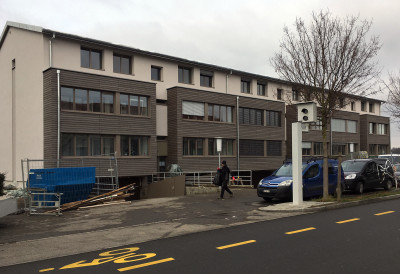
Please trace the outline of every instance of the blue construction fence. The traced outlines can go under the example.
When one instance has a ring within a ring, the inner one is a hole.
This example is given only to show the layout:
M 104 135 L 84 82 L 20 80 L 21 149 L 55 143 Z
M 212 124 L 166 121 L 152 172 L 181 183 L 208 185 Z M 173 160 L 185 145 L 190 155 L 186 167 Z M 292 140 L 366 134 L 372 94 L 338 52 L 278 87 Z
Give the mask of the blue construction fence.
M 95 183 L 96 167 L 74 167 L 72 168 L 58 168 L 36 169 L 30 169 L 29 174 L 29 178 L 27 185 L 28 190 L 38 192 L 42 192 L 42 194 L 35 196 L 33 200 L 45 199 L 49 202 L 57 198 L 53 195 L 43 196 L 47 193 L 62 193 L 61 200 L 61 204 L 77 201 L 84 200 L 88 198 Z

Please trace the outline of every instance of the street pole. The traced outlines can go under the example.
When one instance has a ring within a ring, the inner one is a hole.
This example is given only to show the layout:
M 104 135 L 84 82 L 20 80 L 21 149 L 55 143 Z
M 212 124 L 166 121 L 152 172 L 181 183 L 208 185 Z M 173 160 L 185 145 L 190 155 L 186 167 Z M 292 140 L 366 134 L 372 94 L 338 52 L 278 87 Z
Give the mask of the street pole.
M 293 122 L 292 125 L 292 155 L 293 177 L 292 189 L 293 201 L 293 205 L 299 205 L 303 203 L 302 178 L 302 131 L 301 122 Z

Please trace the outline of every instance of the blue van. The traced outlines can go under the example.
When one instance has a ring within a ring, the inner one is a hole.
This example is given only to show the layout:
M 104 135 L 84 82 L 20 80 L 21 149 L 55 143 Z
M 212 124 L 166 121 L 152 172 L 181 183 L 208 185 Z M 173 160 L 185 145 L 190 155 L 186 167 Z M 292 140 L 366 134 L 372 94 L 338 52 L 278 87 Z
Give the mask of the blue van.
M 261 180 L 258 185 L 257 190 L 257 195 L 267 201 L 274 199 L 272 198 L 283 199 L 292 199 L 292 184 L 293 180 L 292 173 L 292 161 L 287 161 L 271 175 Z M 303 198 L 323 195 L 323 159 L 312 159 L 302 163 L 303 187 Z M 338 160 L 328 159 L 328 174 L 329 194 L 335 194 L 336 192 L 338 171 Z M 341 176 L 342 192 L 344 189 L 344 173 L 342 170 Z

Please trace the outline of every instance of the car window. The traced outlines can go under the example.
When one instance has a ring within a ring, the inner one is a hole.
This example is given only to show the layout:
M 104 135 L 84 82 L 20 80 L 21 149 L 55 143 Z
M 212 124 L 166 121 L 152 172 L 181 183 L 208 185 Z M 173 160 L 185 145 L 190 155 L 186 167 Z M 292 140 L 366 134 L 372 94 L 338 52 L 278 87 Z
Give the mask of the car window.
M 349 161 L 345 161 L 342 163 L 342 167 L 344 172 L 360 172 L 365 165 L 365 161 L 355 161 L 351 160 Z
M 307 171 L 305 175 L 305 178 L 313 178 L 319 174 L 319 167 L 318 165 L 314 165 L 310 167 Z
M 292 163 L 286 163 L 280 167 L 273 175 L 280 177 L 292 177 Z M 307 164 L 303 164 L 302 167 L 302 171 L 307 165 Z
M 372 173 L 377 172 L 377 166 L 375 162 L 372 162 L 368 163 L 366 170 L 367 173 Z

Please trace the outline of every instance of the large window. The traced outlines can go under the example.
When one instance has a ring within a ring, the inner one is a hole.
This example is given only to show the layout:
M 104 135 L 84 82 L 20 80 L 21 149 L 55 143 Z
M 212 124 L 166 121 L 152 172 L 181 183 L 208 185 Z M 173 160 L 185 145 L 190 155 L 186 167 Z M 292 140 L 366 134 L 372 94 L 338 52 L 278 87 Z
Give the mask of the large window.
M 65 110 L 88 111 L 93 112 L 114 113 L 114 94 L 110 92 L 99 91 L 82 89 L 77 88 L 61 87 L 61 109 Z
M 61 150 L 62 156 L 110 156 L 115 154 L 115 148 L 114 150 L 115 141 L 115 137 L 110 135 L 95 135 L 79 134 L 75 134 L 63 133 L 61 137 Z
M 122 114 L 126 114 L 142 116 L 147 116 L 149 115 L 148 102 L 148 97 L 144 96 L 132 95 L 124 94 L 120 94 L 120 113 Z
M 182 104 L 182 117 L 185 119 L 204 120 L 205 113 L 204 104 L 204 103 L 195 102 L 187 101 L 183 101 Z
M 266 120 L 267 126 L 280 127 L 281 127 L 281 112 L 275 111 L 268 111 L 267 109 L 266 114 Z
M 267 141 L 267 156 L 282 156 L 282 141 Z
M 332 155 L 337 155 L 341 154 L 342 155 L 346 155 L 346 144 L 334 143 L 333 142 L 332 149 Z
M 299 101 L 299 92 L 296 90 L 292 90 L 292 101 Z
M 332 126 L 332 131 L 339 132 L 346 132 L 346 120 L 338 119 L 332 119 L 331 122 L 332 120 L 331 128 Z
M 266 96 L 266 85 L 263 83 L 257 83 L 257 95 Z
M 239 108 L 239 122 L 240 124 L 253 125 L 264 125 L 264 114 L 263 110 L 254 109 L 246 108 Z
M 388 125 L 387 124 L 383 124 L 379 123 L 377 125 L 377 132 L 375 132 L 379 135 L 386 135 L 388 132 L 387 127 L 388 129 Z
M 250 82 L 250 80 L 243 80 L 242 78 L 241 83 L 241 93 L 245 93 L 250 94 L 251 92 L 250 85 L 251 87 Z
M 357 121 L 349 120 L 347 120 L 347 132 L 352 133 L 357 133 Z
M 213 72 L 209 71 L 201 70 L 200 73 L 200 85 L 206 87 L 212 87 L 213 85 Z
M 314 142 L 314 150 L 313 154 L 316 155 L 323 155 L 323 143 L 321 142 Z
M 388 145 L 381 145 L 379 144 L 377 145 L 378 149 L 378 155 L 384 154 L 388 154 L 389 152 Z
M 113 71 L 117 73 L 130 74 L 131 72 L 131 59 L 129 56 L 125 56 L 114 54 L 113 57 Z
M 264 156 L 264 141 L 256 140 L 240 140 L 239 147 L 240 156 Z
M 222 148 L 221 155 L 228 156 L 234 155 L 233 154 L 234 140 L 232 139 L 222 139 Z M 218 155 L 217 148 L 217 139 L 208 138 L 208 154 L 211 155 Z
M 161 81 L 161 73 L 162 69 L 161 67 L 151 66 L 151 80 L 157 81 Z
M 277 98 L 278 100 L 282 100 L 283 90 L 281 89 L 277 89 Z
M 225 122 L 232 123 L 232 108 L 231 106 L 227 106 L 219 105 L 208 104 L 208 120 L 211 121 Z
M 376 149 L 377 145 L 375 144 L 369 144 L 369 148 L 368 153 L 371 155 L 376 155 Z
M 121 156 L 148 156 L 149 154 L 149 139 L 151 139 L 147 136 L 121 136 L 120 141 Z
M 303 156 L 307 156 L 311 155 L 311 151 L 312 143 L 310 142 L 302 142 L 302 154 Z
M 375 128 L 376 124 L 371 122 L 369 122 L 369 134 L 374 134 L 375 132 Z
M 178 82 L 180 83 L 191 84 L 192 82 L 192 70 L 191 68 L 179 67 L 178 68 Z
M 202 138 L 183 138 L 183 155 L 188 156 L 200 156 L 204 155 L 204 139 Z
M 81 67 L 87 68 L 98 69 L 102 69 L 102 52 L 99 50 L 90 49 L 86 48 L 81 48 Z

